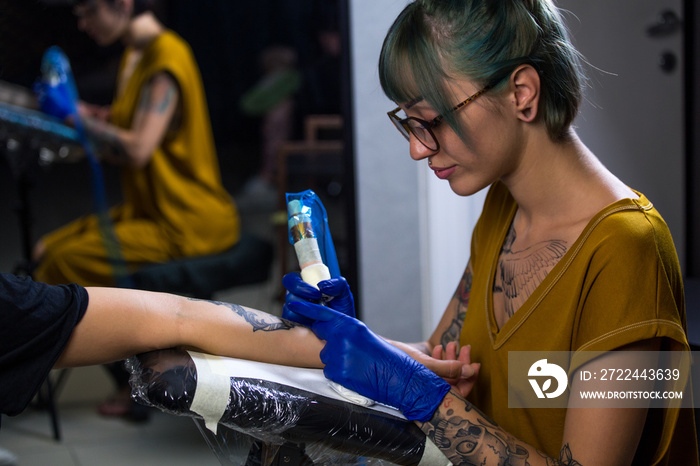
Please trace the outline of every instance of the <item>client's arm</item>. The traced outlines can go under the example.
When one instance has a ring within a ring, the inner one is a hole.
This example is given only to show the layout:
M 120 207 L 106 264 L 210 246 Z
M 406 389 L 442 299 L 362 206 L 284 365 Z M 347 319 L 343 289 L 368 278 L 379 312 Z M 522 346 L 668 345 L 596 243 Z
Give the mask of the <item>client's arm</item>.
M 185 347 L 213 354 L 287 365 L 307 367 L 323 367 L 318 356 L 324 345 L 308 328 L 266 313 L 234 304 L 196 300 L 169 294 L 114 288 L 88 288 L 89 302 L 86 313 L 74 330 L 69 342 L 57 363 L 56 367 L 65 367 L 98 364 L 123 359 L 142 352 L 179 346 Z
M 133 168 L 142 168 L 149 162 L 155 150 L 161 143 L 169 131 L 174 131 L 179 124 L 180 98 L 180 92 L 177 84 L 172 76 L 164 72 L 156 74 L 141 90 L 140 99 L 134 115 L 131 128 L 120 128 L 107 122 L 107 114 L 90 114 L 87 107 L 81 107 L 82 121 L 95 146 L 98 157 L 119 165 L 126 165 Z
M 340 313 L 355 318 L 354 301 L 348 283 L 341 277 L 319 282 L 318 289 L 304 282 L 298 273 L 291 273 L 283 276 L 283 284 L 289 292 L 286 297 L 283 312 L 284 317 L 307 326 L 311 326 L 313 321 L 294 312 L 291 307 L 295 301 L 310 302 L 319 302 L 325 299 L 329 307 Z M 466 361 L 471 357 L 468 352 L 457 349 L 457 345 L 453 343 L 449 354 L 442 351 L 448 349 L 440 344 L 434 345 L 429 342 L 422 344 L 410 344 L 384 339 L 389 343 L 406 353 L 414 359 L 450 382 L 466 382 L 458 379 L 472 378 L 478 367 Z M 454 298 L 446 312 L 447 316 L 456 304 Z M 439 325 L 434 335 L 441 331 Z

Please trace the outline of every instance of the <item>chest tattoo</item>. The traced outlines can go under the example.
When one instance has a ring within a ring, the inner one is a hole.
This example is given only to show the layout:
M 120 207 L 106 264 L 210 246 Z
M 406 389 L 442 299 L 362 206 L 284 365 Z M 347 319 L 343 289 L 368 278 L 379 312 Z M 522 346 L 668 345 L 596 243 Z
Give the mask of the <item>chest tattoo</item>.
M 521 250 L 514 250 L 513 245 L 516 239 L 516 230 L 511 226 L 500 253 L 497 273 L 493 288 L 494 298 L 497 293 L 502 293 L 506 316 L 510 318 L 535 290 L 567 251 L 567 241 L 555 239 L 537 242 Z

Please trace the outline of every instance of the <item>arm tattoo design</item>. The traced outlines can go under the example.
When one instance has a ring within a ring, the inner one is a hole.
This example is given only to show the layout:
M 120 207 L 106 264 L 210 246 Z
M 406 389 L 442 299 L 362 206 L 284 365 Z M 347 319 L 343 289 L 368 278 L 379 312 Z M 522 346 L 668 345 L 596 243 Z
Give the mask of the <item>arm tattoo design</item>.
M 218 305 L 224 306 L 229 308 L 235 313 L 244 318 L 253 328 L 253 332 L 258 331 L 262 331 L 267 332 L 279 330 L 289 330 L 295 327 L 300 326 L 297 323 L 261 312 L 246 309 L 241 306 L 236 304 L 216 301 L 205 301 Z M 202 301 L 195 298 L 189 298 L 190 300 L 197 301 Z
M 448 327 L 439 339 L 444 348 L 449 342 L 459 340 L 459 338 L 466 315 L 467 307 L 472 285 L 472 275 L 471 268 L 468 266 L 452 299 L 458 299 L 455 316 Z
M 529 452 L 523 445 L 517 443 L 516 439 L 499 428 L 496 424 L 467 401 L 464 400 L 465 405 L 461 416 L 458 407 L 447 409 L 443 415 L 439 409 L 433 418 L 423 426 L 423 430 L 426 434 L 443 452 L 453 464 L 467 466 L 489 464 L 521 464 L 526 465 Z M 472 420 L 467 419 L 467 412 Z
M 152 92 L 150 86 L 145 88 L 142 93 L 139 103 L 139 109 L 143 111 L 163 114 L 165 112 L 177 94 L 175 86 L 171 84 L 168 86 L 165 94 L 160 101 L 151 102 L 151 98 Z
M 565 241 L 556 239 L 539 242 L 525 249 L 517 251 L 513 250 L 512 246 L 517 236 L 514 227 L 511 225 L 500 254 L 497 278 L 494 283 L 493 293 L 503 292 L 506 314 L 510 318 L 524 301 L 528 298 L 567 251 L 567 245 Z
M 559 459 L 552 458 L 545 454 L 544 452 L 538 451 L 539 456 L 546 460 L 546 466 L 581 466 L 581 463 L 572 458 L 571 450 L 568 443 L 561 448 Z
M 463 466 L 474 466 L 488 464 L 529 466 L 530 449 L 526 448 L 525 444 L 506 432 L 469 402 L 464 400 L 454 403 L 454 399 L 444 400 L 446 411 L 437 410 L 432 419 L 423 425 L 422 429 L 430 440 L 444 453 L 453 464 Z M 581 466 L 579 462 L 573 459 L 568 443 L 561 450 L 559 459 L 554 459 L 539 451 L 536 452 L 541 458 L 546 459 L 547 466 Z M 465 404 L 460 409 L 460 402 Z
M 572 457 L 572 454 L 568 443 L 561 448 L 559 461 L 554 464 L 557 466 L 581 466 L 581 464 Z

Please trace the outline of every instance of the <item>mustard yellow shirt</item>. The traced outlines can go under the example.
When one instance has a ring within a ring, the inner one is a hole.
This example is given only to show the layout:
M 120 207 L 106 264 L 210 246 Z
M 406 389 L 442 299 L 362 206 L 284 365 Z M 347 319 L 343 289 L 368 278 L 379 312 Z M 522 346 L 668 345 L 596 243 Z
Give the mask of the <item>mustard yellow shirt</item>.
M 124 168 L 122 179 L 124 202 L 115 215 L 120 218 L 145 218 L 157 222 L 171 239 L 174 253 L 184 256 L 208 254 L 219 252 L 235 244 L 240 236 L 239 216 L 233 200 L 223 187 L 201 77 L 193 55 L 187 43 L 172 31 L 165 31 L 147 47 L 120 95 L 116 96 L 112 106 L 112 124 L 130 129 L 142 88 L 158 73 L 166 72 L 174 78 L 179 88 L 182 113 L 180 125 L 174 134 L 168 133 L 145 168 L 139 169 Z M 120 69 L 124 66 L 128 50 L 126 50 Z
M 462 344 L 471 344 L 472 360 L 481 363 L 480 376 L 468 399 L 509 433 L 556 458 L 561 448 L 566 409 L 508 408 L 508 351 L 609 351 L 630 343 L 662 337 L 662 350 L 689 350 L 685 329 L 686 321 L 681 272 L 675 249 L 668 227 L 649 201 L 641 193 L 638 199 L 625 199 L 608 206 L 592 218 L 580 236 L 519 310 L 499 329 L 494 318 L 492 296 L 499 254 L 517 208 L 516 203 L 505 186 L 500 181 L 491 187 L 472 238 L 471 253 L 473 277 L 468 306 L 460 340 Z M 650 409 L 637 457 L 644 464 L 698 464 L 693 411 L 689 409 L 658 409 Z

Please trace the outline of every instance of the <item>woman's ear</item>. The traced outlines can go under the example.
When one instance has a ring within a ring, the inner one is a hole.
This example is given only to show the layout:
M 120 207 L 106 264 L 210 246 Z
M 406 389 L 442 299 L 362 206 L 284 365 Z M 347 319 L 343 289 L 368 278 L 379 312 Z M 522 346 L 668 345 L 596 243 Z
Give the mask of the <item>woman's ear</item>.
M 526 64 L 518 67 L 511 75 L 511 83 L 513 87 L 513 94 L 516 113 L 519 119 L 526 122 L 533 122 L 537 116 L 540 93 L 540 82 L 539 73 L 530 65 Z

